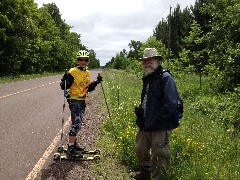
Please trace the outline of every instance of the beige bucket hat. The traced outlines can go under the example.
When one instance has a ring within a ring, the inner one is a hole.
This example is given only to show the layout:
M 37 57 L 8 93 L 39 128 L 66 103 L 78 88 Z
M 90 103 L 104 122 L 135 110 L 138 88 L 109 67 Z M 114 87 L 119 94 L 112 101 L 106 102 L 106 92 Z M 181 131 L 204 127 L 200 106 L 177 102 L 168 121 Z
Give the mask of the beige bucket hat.
M 142 58 L 139 59 L 142 60 L 143 60 L 155 57 L 158 57 L 159 60 L 163 59 L 162 58 L 162 56 L 158 54 L 157 50 L 154 48 L 145 48 L 144 53 Z

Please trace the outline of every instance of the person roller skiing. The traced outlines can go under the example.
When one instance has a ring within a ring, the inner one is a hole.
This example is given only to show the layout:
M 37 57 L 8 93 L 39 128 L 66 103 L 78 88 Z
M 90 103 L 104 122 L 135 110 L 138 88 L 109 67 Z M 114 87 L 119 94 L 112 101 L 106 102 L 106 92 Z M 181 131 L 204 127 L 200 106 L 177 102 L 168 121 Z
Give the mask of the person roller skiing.
M 62 90 L 67 89 L 68 89 L 68 92 L 66 96 L 69 107 L 71 114 L 71 124 L 69 132 L 68 146 L 67 151 L 67 156 L 72 157 L 78 156 L 78 157 L 82 155 L 81 153 L 84 149 L 77 140 L 77 138 L 76 137 L 81 128 L 83 118 L 85 111 L 86 106 L 85 99 L 87 97 L 88 93 L 92 91 L 96 88 L 97 84 L 101 83 L 102 79 L 103 78 L 99 75 L 95 81 L 91 82 L 90 81 L 90 73 L 87 66 L 89 62 L 89 52 L 85 50 L 80 50 L 77 54 L 76 59 L 77 62 L 77 66 L 72 68 L 67 72 L 62 77 L 60 85 Z

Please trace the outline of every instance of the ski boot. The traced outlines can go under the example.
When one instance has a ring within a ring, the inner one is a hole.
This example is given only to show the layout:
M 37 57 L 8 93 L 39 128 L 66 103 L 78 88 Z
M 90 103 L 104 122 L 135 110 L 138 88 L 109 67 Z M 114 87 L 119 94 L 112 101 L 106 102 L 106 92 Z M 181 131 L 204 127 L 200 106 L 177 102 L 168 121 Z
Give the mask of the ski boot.
M 77 142 L 77 139 L 75 139 L 74 146 L 77 152 L 78 151 L 84 151 L 85 148 L 81 146 L 79 142 Z
M 67 157 L 76 157 L 80 158 L 83 157 L 83 153 L 82 155 L 81 151 L 78 151 L 75 146 L 76 145 L 70 146 L 68 144 L 68 148 L 66 153 Z

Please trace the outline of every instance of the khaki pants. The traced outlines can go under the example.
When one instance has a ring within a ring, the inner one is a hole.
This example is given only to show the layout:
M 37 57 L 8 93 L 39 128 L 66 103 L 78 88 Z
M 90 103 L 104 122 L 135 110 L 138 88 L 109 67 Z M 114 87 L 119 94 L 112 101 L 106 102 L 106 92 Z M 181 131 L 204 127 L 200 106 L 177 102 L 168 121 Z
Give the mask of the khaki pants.
M 151 166 L 153 180 L 160 180 L 165 178 L 163 177 L 165 177 L 170 164 L 170 153 L 168 139 L 169 139 L 170 131 L 149 132 L 145 132 L 140 130 L 137 132 L 136 141 L 136 153 L 139 160 L 140 160 L 141 166 Z

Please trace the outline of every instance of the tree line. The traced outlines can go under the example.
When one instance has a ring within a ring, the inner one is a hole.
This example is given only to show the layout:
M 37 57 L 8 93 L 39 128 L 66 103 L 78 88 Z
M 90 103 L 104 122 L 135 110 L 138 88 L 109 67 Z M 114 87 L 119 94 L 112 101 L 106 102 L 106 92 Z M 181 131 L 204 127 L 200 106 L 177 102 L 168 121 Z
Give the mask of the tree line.
M 130 50 L 128 51 L 124 49 L 114 57 L 105 65 L 108 67 L 112 67 L 118 69 L 126 69 L 132 71 L 140 71 L 141 67 L 137 60 L 142 56 L 145 47 L 156 47 L 163 57 L 169 68 L 180 67 L 181 71 L 186 70 L 190 70 L 200 75 L 200 83 L 202 75 L 211 78 L 211 86 L 219 91 L 224 92 L 238 87 L 240 79 L 240 7 L 240 0 L 196 0 L 194 5 L 192 5 L 181 10 L 180 5 L 176 5 L 171 14 L 161 20 L 153 30 L 153 33 L 146 42 L 142 42 L 133 40 L 128 44 Z
M 62 18 L 58 7 L 53 3 L 45 4 L 39 9 L 34 1 L 35 0 L 1 0 L 0 3 L 0 76 L 11 75 L 26 74 L 61 71 L 70 67 L 75 63 L 75 55 L 81 48 L 89 51 L 91 60 L 89 64 L 89 68 L 95 68 L 100 66 L 100 62 L 96 57 L 94 50 L 89 49 L 81 43 L 81 35 L 71 31 L 71 26 L 66 23 Z

